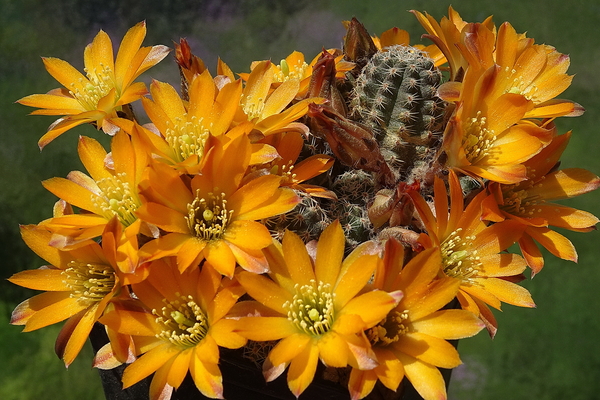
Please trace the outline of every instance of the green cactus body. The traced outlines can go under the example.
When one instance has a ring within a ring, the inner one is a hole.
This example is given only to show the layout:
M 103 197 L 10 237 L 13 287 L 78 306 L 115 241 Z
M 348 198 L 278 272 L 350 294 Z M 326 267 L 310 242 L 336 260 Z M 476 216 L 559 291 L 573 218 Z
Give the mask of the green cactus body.
M 356 80 L 351 103 L 353 116 L 373 130 L 379 143 L 383 156 L 394 171 L 403 176 L 409 169 L 428 157 L 434 144 L 440 136 L 443 125 L 444 102 L 436 94 L 442 78 L 440 71 L 435 67 L 433 60 L 414 47 L 397 45 L 388 47 L 374 55 L 365 66 Z

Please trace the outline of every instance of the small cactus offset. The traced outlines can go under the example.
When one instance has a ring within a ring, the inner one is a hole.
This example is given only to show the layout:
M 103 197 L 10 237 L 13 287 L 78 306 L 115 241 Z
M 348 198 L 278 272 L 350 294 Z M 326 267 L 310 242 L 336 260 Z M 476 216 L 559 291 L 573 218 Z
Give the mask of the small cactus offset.
M 436 94 L 443 75 L 435 66 L 433 60 L 420 50 L 409 46 L 395 45 L 386 48 L 373 56 L 356 79 L 351 102 L 352 115 L 373 130 L 380 145 L 382 154 L 392 169 L 402 177 L 420 160 L 426 159 L 435 146 L 435 142 L 442 132 L 444 108 L 444 102 Z

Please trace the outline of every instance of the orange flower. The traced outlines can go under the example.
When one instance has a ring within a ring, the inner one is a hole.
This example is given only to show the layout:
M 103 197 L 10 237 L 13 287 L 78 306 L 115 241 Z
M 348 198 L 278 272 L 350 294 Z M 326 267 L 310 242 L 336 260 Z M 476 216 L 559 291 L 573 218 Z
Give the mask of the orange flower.
M 330 156 L 322 154 L 314 155 L 304 159 L 296 164 L 298 158 L 305 142 L 301 134 L 295 131 L 291 131 L 269 136 L 259 142 L 271 145 L 277 151 L 278 157 L 274 160 L 268 163 L 256 166 L 258 171 L 269 170 L 274 174 L 282 176 L 282 181 L 280 185 L 305 192 L 313 196 L 336 199 L 335 193 L 320 186 L 303 183 L 305 181 L 315 177 L 327 171 L 333 166 L 334 158 Z
M 227 314 L 244 290 L 234 281 L 224 278 L 206 262 L 199 268 L 190 268 L 180 273 L 177 269 L 160 261 L 151 266 L 148 278 L 142 282 L 132 285 L 132 289 L 139 301 L 136 305 L 117 305 L 102 318 L 101 322 L 123 335 L 131 335 L 138 353 L 144 354 L 126 368 L 123 375 L 123 387 L 127 388 L 154 373 L 150 387 L 150 400 L 170 398 L 174 388 L 178 388 L 189 371 L 196 386 L 201 393 L 211 398 L 223 398 L 222 376 L 218 366 L 219 360 L 219 346 L 235 349 L 245 345 L 246 339 L 234 332 L 236 321 L 227 318 Z
M 358 369 L 373 369 L 377 363 L 364 332 L 379 322 L 398 302 L 401 297 L 401 292 L 370 291 L 359 294 L 364 288 L 380 260 L 376 255 L 370 255 L 373 245 L 366 242 L 343 260 L 345 239 L 340 223 L 335 220 L 322 234 L 316 248 L 316 259 L 311 259 L 303 242 L 298 236 L 290 231 L 286 232 L 281 246 L 275 244 L 269 248 L 270 278 L 264 276 L 242 271 L 237 278 L 254 301 L 239 303 L 235 311 L 237 315 L 254 315 L 239 319 L 239 333 L 251 340 L 264 341 L 282 339 L 270 352 L 263 366 L 263 371 L 267 381 L 272 381 L 282 374 L 289 364 L 287 379 L 289 388 L 295 396 L 299 396 L 312 381 L 320 358 L 326 366 L 344 367 L 349 364 Z
M 197 173 L 201 167 L 204 156 L 211 144 L 210 136 L 219 136 L 228 132 L 239 103 L 242 90 L 241 81 L 229 82 L 219 89 L 207 69 L 199 75 L 195 75 L 188 89 L 189 101 L 183 101 L 177 92 L 171 85 L 157 81 L 153 81 L 150 86 L 152 100 L 143 97 L 142 102 L 145 110 L 159 134 L 158 135 L 138 125 L 124 128 L 133 135 L 138 134 L 146 144 L 149 152 L 156 154 L 160 160 L 190 173 Z
M 295 122 L 308 112 L 308 105 L 315 102 L 320 103 L 325 99 L 315 98 L 304 99 L 291 105 L 290 104 L 297 96 L 300 89 L 300 81 L 296 79 L 286 79 L 272 91 L 272 85 L 275 80 L 275 74 L 270 61 L 262 61 L 255 65 L 247 79 L 240 102 L 241 112 L 236 117 L 236 122 L 241 123 L 245 121 L 249 121 L 255 124 L 254 128 L 265 136 L 280 132 L 295 130 L 305 132 L 309 129 L 303 124 Z
M 262 273 L 269 267 L 261 250 L 271 244 L 271 237 L 266 227 L 255 221 L 289 211 L 300 201 L 292 190 L 280 188 L 281 177 L 269 174 L 252 179 L 244 179 L 251 158 L 251 145 L 247 136 L 242 135 L 232 140 L 224 136 L 214 139 L 218 142 L 211 149 L 199 174 L 190 179 L 162 163 L 154 162 L 148 170 L 147 179 L 141 183 L 142 193 L 146 199 L 136 213 L 139 218 L 162 229 L 166 234 L 145 244 L 140 250 L 143 262 L 176 255 L 178 266 L 182 271 L 206 258 L 218 271 L 232 277 L 236 263 L 248 270 Z
M 109 37 L 102 29 L 84 51 L 85 76 L 65 61 L 55 58 L 43 58 L 45 67 L 52 76 L 66 88 L 56 89 L 44 94 L 33 94 L 17 101 L 21 104 L 41 109 L 31 113 L 37 115 L 65 115 L 52 124 L 46 134 L 39 140 L 38 145 L 42 148 L 67 130 L 84 123 L 93 123 L 107 134 L 114 134 L 117 130 L 110 120 L 117 117 L 123 106 L 137 100 L 147 93 L 145 84 L 141 82 L 132 83 L 141 74 L 162 60 L 170 51 L 166 46 L 140 47 L 146 33 L 145 22 L 141 22 L 130 29 L 124 37 L 115 61 L 113 57 L 113 47 Z
M 574 197 L 597 189 L 600 185 L 600 178 L 589 171 L 578 168 L 570 168 L 556 171 L 559 159 L 566 147 L 571 136 L 570 132 L 556 137 L 553 141 L 538 154 L 525 163 L 529 179 L 517 184 L 507 185 L 491 182 L 488 186 L 489 195 L 483 202 L 483 217 L 487 220 L 498 222 L 508 219 L 518 222 L 526 229 L 518 244 L 534 275 L 543 268 L 544 260 L 534 241 L 538 242 L 551 253 L 563 259 L 577 261 L 577 253 L 571 242 L 560 234 L 547 227 L 554 226 L 575 231 L 590 231 L 599 222 L 598 218 L 588 212 L 557 204 L 551 201 Z
M 48 245 L 52 233 L 35 225 L 21 226 L 21 232 L 23 239 L 32 250 L 50 264 L 39 269 L 23 271 L 13 275 L 9 281 L 20 286 L 32 289 L 46 291 L 20 303 L 12 313 L 11 324 L 18 325 L 25 325 L 24 331 L 32 331 L 67 319 L 56 341 L 56 353 L 65 363 L 67 367 L 72 363 L 86 342 L 93 325 L 102 315 L 109 302 L 112 302 L 123 284 L 116 265 L 116 239 L 121 236 L 120 226 L 115 217 L 106 227 L 102 236 L 102 245 L 93 242 L 73 250 L 62 251 Z
M 465 71 L 469 67 L 469 63 L 461 51 L 461 46 L 463 39 L 462 33 L 464 28 L 467 24 L 453 8 L 449 6 L 448 13 L 449 17 L 443 17 L 439 23 L 432 16 L 414 10 L 410 10 L 417 18 L 419 22 L 428 33 L 422 36 L 431 40 L 435 44 L 445 56 L 449 63 L 451 75 L 449 80 L 453 81 L 460 80 Z M 490 31 L 495 30 L 491 15 L 481 25 L 487 27 Z
M 511 281 L 517 280 L 526 267 L 525 260 L 516 254 L 501 253 L 520 238 L 524 229 L 518 222 L 508 220 L 488 226 L 481 220 L 481 204 L 486 194 L 482 191 L 464 209 L 464 202 L 460 184 L 456 175 L 452 171 L 449 176 L 450 196 L 450 207 L 448 203 L 446 189 L 442 180 L 436 177 L 434 184 L 434 204 L 435 216 L 428 204 L 420 194 L 414 191 L 408 192 L 427 231 L 427 236 L 421 236 L 421 242 L 425 248 L 437 247 L 441 253 L 442 260 L 441 273 L 461 281 L 458 297 L 462 308 L 472 312 L 483 320 L 492 337 L 497 329 L 497 323 L 487 305 L 500 309 L 501 302 L 523 307 L 534 307 L 535 305 L 528 291 Z
M 404 296 L 398 305 L 383 319 L 375 326 L 366 332 L 379 363 L 373 370 L 352 369 L 348 386 L 353 399 L 360 399 L 369 395 L 378 379 L 390 390 L 396 391 L 404 376 L 410 381 L 422 398 L 426 400 L 446 398 L 446 390 L 444 381 L 438 367 L 453 368 L 461 363 L 456 349 L 445 340 L 466 338 L 478 333 L 485 326 L 473 313 L 463 310 L 441 309 L 452 301 L 456 295 L 461 281 L 447 277 L 437 279 L 442 261 L 439 249 L 432 248 L 419 253 L 404 266 L 404 250 L 402 245 L 393 239 L 386 241 L 384 256 L 384 262 L 376 272 L 373 282 L 373 287 L 386 291 L 402 291 Z
M 551 140 L 555 130 L 540 125 L 534 121 L 522 120 L 532 104 L 525 96 L 514 93 L 506 93 L 498 95 L 497 86 L 501 67 L 493 66 L 486 70 L 467 69 L 459 96 L 456 100 L 456 109 L 448 124 L 444 133 L 442 148 L 448 157 L 445 164 L 449 167 L 470 175 L 503 183 L 514 183 L 526 179 L 526 168 L 522 163 L 536 154 Z

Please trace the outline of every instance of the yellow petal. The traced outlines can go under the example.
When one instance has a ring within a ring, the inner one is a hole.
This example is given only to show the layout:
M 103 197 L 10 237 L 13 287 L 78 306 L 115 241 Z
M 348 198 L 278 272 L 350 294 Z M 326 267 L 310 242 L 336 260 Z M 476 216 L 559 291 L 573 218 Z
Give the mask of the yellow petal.
M 375 290 L 370 292 L 364 293 L 350 300 L 341 311 L 339 315 L 351 314 L 355 314 L 361 317 L 367 327 L 371 327 L 373 326 L 385 318 L 389 311 L 396 306 L 402 297 L 402 292 L 394 292 L 394 296 L 384 291 Z
M 194 348 L 188 348 L 178 354 L 173 360 L 168 372 L 167 380 L 167 384 L 177 389 L 181 384 L 188 372 L 192 356 L 195 357 L 195 353 Z
M 309 285 L 311 280 L 315 279 L 312 263 L 304 244 L 298 235 L 290 231 L 286 231 L 282 243 L 283 252 L 288 271 L 292 281 L 299 285 Z

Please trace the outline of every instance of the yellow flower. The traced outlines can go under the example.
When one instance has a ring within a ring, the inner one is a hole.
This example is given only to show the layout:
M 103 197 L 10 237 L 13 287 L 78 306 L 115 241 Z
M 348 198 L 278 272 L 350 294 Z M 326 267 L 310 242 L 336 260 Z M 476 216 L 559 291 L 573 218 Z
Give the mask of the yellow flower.
M 404 250 L 402 245 L 393 238 L 386 242 L 383 265 L 376 272 L 373 282 L 375 288 L 387 291 L 402 291 L 404 296 L 398 305 L 393 309 L 375 326 L 366 332 L 379 363 L 373 370 L 352 369 L 348 385 L 352 399 L 362 399 L 370 393 L 378 379 L 388 388 L 395 391 L 405 375 L 423 399 L 446 399 L 445 383 L 438 368 L 454 368 L 461 363 L 456 349 L 445 340 L 466 338 L 478 333 L 485 326 L 474 314 L 468 311 L 442 308 L 453 300 L 457 293 L 460 281 L 446 277 L 437 279 L 441 262 L 441 253 L 435 248 L 426 250 L 418 254 L 404 266 Z
M 201 393 L 211 398 L 223 398 L 222 376 L 219 367 L 219 346 L 233 349 L 241 347 L 246 343 L 246 339 L 234 332 L 236 321 L 227 318 L 227 314 L 244 290 L 234 281 L 224 278 L 206 262 L 199 268 L 190 268 L 180 273 L 176 268 L 159 261 L 154 264 L 147 279 L 131 286 L 140 304 L 116 306 L 101 319 L 102 323 L 124 335 L 131 335 L 138 353 L 144 354 L 126 368 L 123 375 L 123 387 L 127 388 L 154 373 L 150 387 L 150 400 L 170 398 L 174 388 L 178 388 L 189 371 L 196 386 Z
M 488 226 L 481 220 L 481 204 L 487 193 L 481 192 L 464 208 L 463 194 L 457 177 L 452 171 L 449 176 L 450 196 L 451 203 L 449 207 L 446 189 L 442 180 L 436 177 L 434 184 L 434 206 L 435 214 L 421 195 L 414 191 L 408 192 L 427 231 L 427 236 L 422 235 L 421 242 L 425 248 L 437 247 L 442 257 L 441 272 L 446 276 L 452 277 L 461 281 L 458 297 L 462 308 L 472 312 L 483 320 L 491 336 L 497 331 L 497 324 L 487 304 L 499 310 L 502 302 L 523 307 L 536 307 L 527 289 L 512 282 L 519 279 L 526 266 L 525 260 L 519 255 L 501 252 L 505 250 L 520 238 L 524 229 L 518 222 L 508 220 Z
M 113 55 L 113 47 L 109 37 L 102 29 L 84 51 L 85 76 L 67 62 L 56 58 L 43 58 L 47 70 L 66 89 L 56 89 L 44 94 L 34 94 L 18 100 L 20 104 L 40 108 L 32 113 L 36 115 L 65 115 L 52 124 L 46 134 L 39 140 L 38 145 L 42 148 L 67 130 L 84 123 L 93 123 L 107 134 L 114 134 L 116 128 L 109 120 L 118 117 L 118 112 L 122 111 L 122 106 L 134 102 L 147 93 L 145 84 L 141 82 L 132 83 L 138 76 L 162 60 L 170 51 L 166 46 L 140 47 L 146 33 L 145 22 L 141 22 L 130 29 L 122 40 L 115 62 Z
M 524 163 L 528 172 L 528 180 L 508 186 L 491 181 L 488 187 L 489 196 L 483 201 L 483 219 L 498 222 L 507 219 L 515 221 L 525 227 L 525 231 L 519 242 L 521 250 L 534 275 L 543 269 L 544 261 L 542 255 L 534 242 L 539 243 L 551 253 L 563 259 L 577 261 L 577 253 L 571 242 L 561 234 L 550 229 L 549 225 L 574 231 L 590 231 L 599 222 L 598 218 L 588 212 L 557 204 L 551 201 L 570 198 L 596 190 L 600 185 L 600 178 L 589 171 L 580 168 L 556 169 L 559 159 L 566 147 L 571 136 L 570 132 L 556 137 L 553 141 L 538 154 Z
M 274 245 L 269 248 L 270 279 L 265 276 L 242 271 L 237 275 L 239 281 L 254 301 L 240 303 L 234 313 L 242 315 L 261 315 L 240 318 L 238 332 L 250 340 L 265 341 L 282 339 L 270 352 L 263 366 L 265 379 L 272 382 L 289 366 L 287 376 L 288 386 L 294 395 L 298 396 L 306 389 L 313 379 L 319 359 L 327 366 L 344 367 L 349 364 L 358 369 L 373 369 L 377 363 L 364 332 L 379 322 L 398 303 L 402 292 L 371 291 L 360 294 L 371 277 L 380 260 L 377 255 L 370 255 L 373 245 L 368 242 L 359 247 L 343 261 L 345 239 L 340 223 L 336 221 L 323 231 L 316 248 L 316 259 L 311 259 L 302 240 L 290 230 L 286 232 L 281 245 Z
M 93 325 L 102 315 L 109 302 L 113 301 L 122 284 L 116 264 L 115 255 L 116 238 L 120 236 L 120 226 L 115 217 L 106 227 L 102 236 L 102 245 L 92 242 L 84 246 L 68 251 L 62 251 L 48 245 L 51 235 L 47 230 L 34 225 L 21 226 L 21 232 L 23 239 L 32 250 L 50 264 L 39 269 L 23 271 L 13 275 L 8 281 L 30 289 L 46 291 L 20 303 L 12 313 L 11 324 L 24 326 L 24 332 L 35 330 L 67 319 L 57 339 L 55 347 L 57 355 L 62 358 L 67 367 L 72 363 L 86 342 Z
M 165 164 L 156 161 L 147 171 L 149 176 L 140 184 L 145 200 L 137 212 L 139 218 L 162 229 L 163 235 L 147 243 L 140 249 L 142 261 L 153 260 L 177 254 L 178 267 L 182 271 L 205 258 L 222 274 L 232 277 L 236 263 L 248 270 L 262 273 L 269 267 L 261 250 L 271 244 L 271 237 L 266 227 L 256 221 L 289 211 L 298 203 L 299 199 L 291 189 L 280 188 L 281 177 L 270 174 L 244 180 L 251 156 L 251 145 L 247 136 L 241 135 L 234 139 L 223 136 L 215 139 L 217 143 L 207 155 L 201 171 L 190 180 L 187 174 L 183 176 Z

